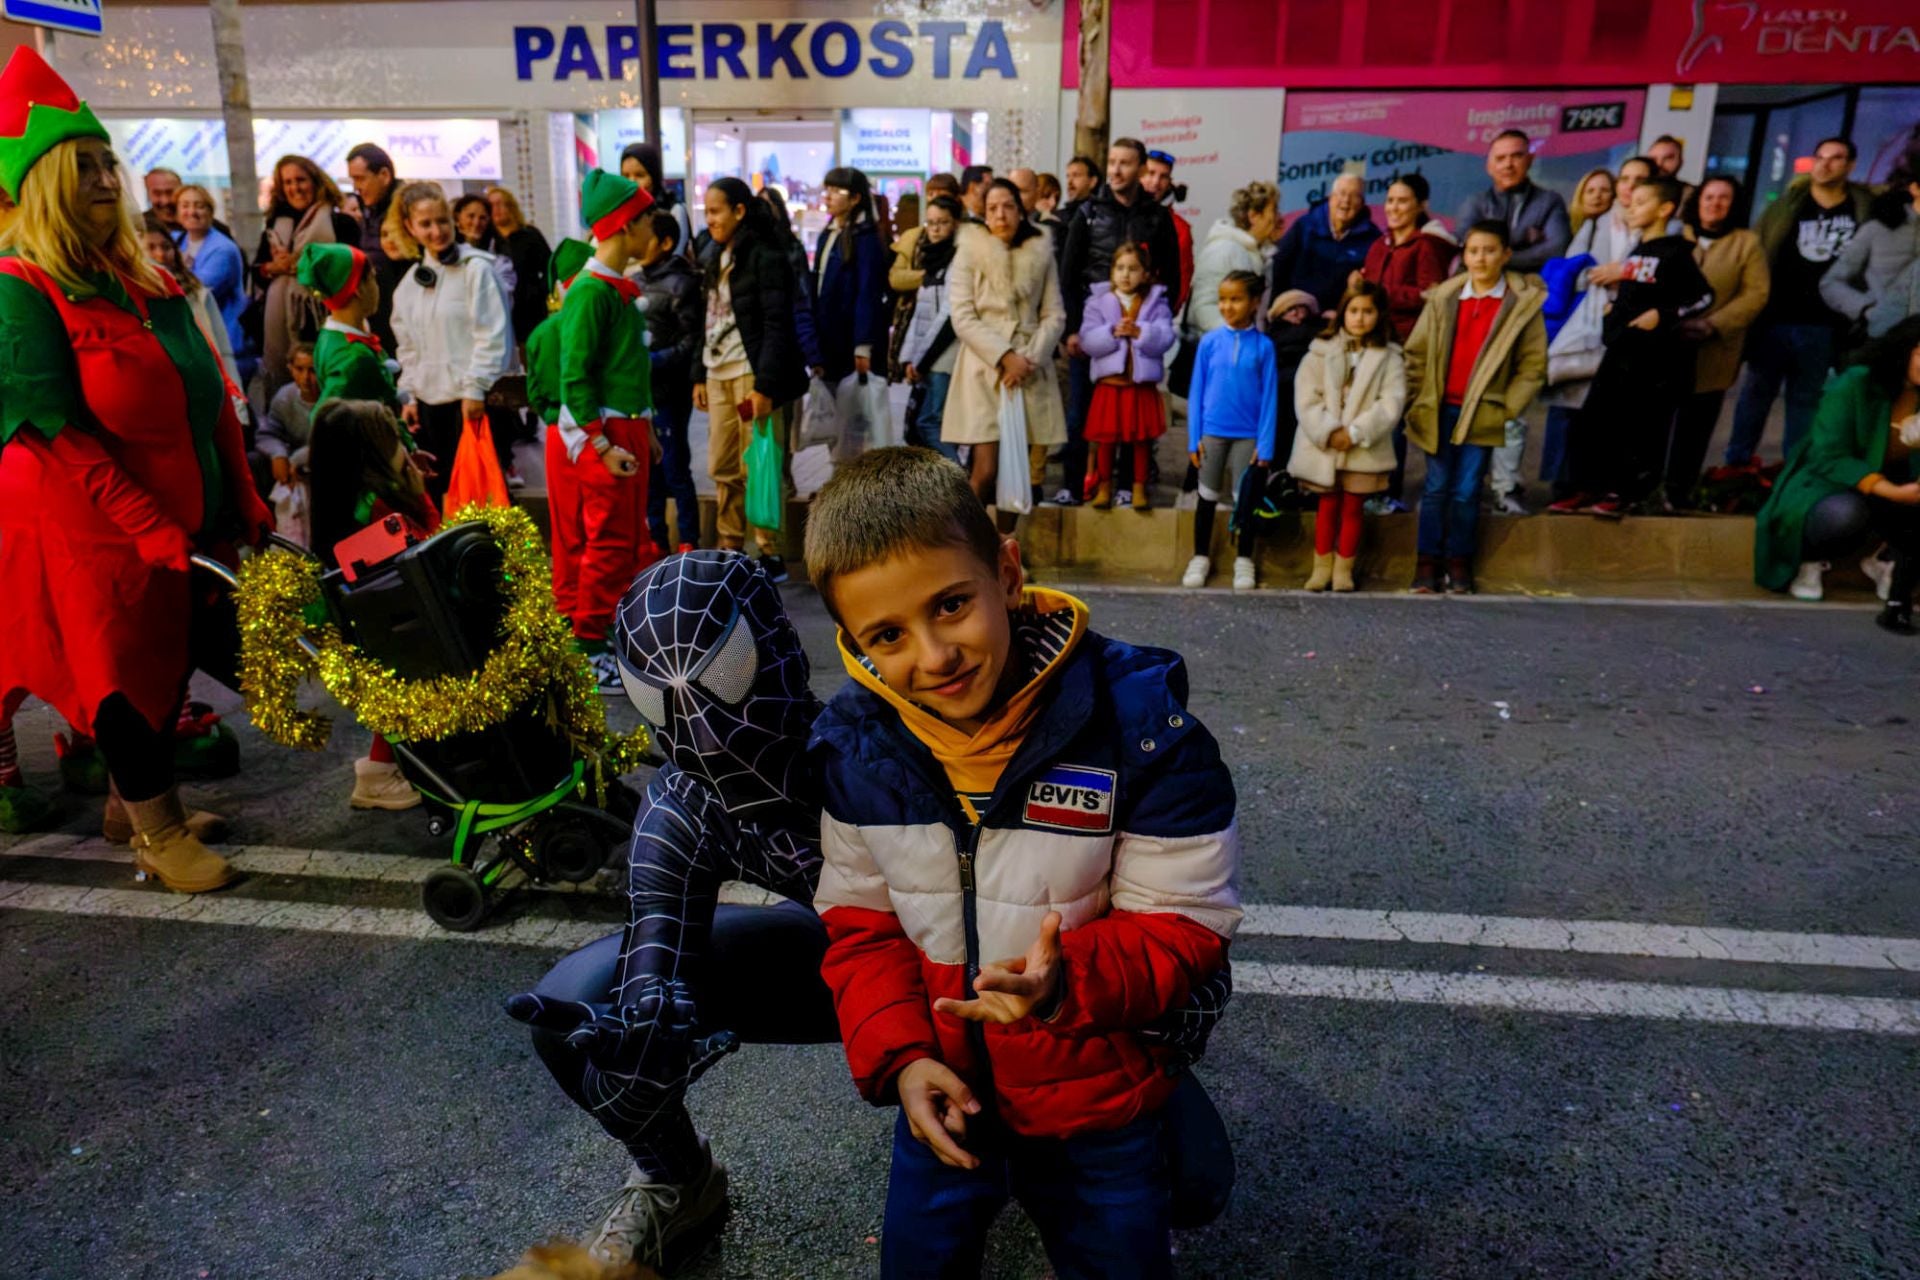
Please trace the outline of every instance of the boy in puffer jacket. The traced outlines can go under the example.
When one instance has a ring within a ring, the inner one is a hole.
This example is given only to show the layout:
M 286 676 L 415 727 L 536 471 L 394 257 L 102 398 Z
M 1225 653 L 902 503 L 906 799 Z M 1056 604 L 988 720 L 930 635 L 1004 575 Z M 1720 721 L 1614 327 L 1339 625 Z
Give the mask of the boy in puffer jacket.
M 988 1224 L 1010 1196 L 1032 1216 L 1059 1277 L 1170 1277 L 1169 1190 L 1158 1112 L 1174 1090 L 1177 1059 L 1151 1032 L 1223 970 L 1239 910 L 1234 788 L 1214 740 L 1185 707 L 1186 678 L 1180 657 L 1095 636 L 1080 600 L 1025 584 L 1017 543 L 1001 539 L 961 471 L 927 449 L 882 449 L 842 469 L 814 500 L 807 527 L 808 572 L 841 627 L 839 643 L 851 680 L 814 725 L 824 793 L 823 864 L 815 901 L 831 940 L 823 963 L 857 1088 L 875 1105 L 899 1104 L 882 1249 L 882 1276 L 977 1274 Z

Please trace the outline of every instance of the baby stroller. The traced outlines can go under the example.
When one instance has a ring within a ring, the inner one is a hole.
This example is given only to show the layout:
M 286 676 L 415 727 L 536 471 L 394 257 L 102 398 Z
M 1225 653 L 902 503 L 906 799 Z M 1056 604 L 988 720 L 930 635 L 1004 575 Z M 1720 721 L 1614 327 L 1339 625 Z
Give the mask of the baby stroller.
M 583 801 L 577 793 L 588 770 L 554 720 L 545 692 L 534 695 L 497 725 L 440 739 L 390 743 L 403 772 L 423 797 L 429 834 L 452 839 L 449 864 L 431 872 L 422 886 L 423 908 L 438 925 L 453 931 L 471 931 L 485 922 L 509 870 L 517 866 L 534 883 L 590 881 L 626 845 L 638 804 L 637 793 L 617 779 L 606 780 L 603 808 Z M 341 566 L 321 578 L 322 598 L 330 619 L 357 649 L 408 679 L 469 675 L 485 664 L 506 606 L 499 589 L 502 552 L 483 523 L 456 524 L 422 540 L 413 540 L 400 517 L 390 517 L 339 549 Z M 232 584 L 235 576 L 218 564 L 196 558 L 196 564 Z M 361 539 L 378 532 L 373 551 Z

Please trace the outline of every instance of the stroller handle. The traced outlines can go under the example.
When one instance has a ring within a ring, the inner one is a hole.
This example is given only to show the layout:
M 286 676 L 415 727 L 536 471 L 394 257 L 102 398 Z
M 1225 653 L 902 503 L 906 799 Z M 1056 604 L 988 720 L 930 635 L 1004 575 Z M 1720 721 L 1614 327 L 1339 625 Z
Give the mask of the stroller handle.
M 230 590 L 237 586 L 236 572 L 220 561 L 201 554 L 192 554 L 190 558 L 190 565 L 211 575 Z M 309 658 L 317 660 L 320 655 L 319 648 L 303 636 L 297 642 Z M 311 554 L 297 544 L 273 534 L 272 540 L 278 545 L 303 555 Z

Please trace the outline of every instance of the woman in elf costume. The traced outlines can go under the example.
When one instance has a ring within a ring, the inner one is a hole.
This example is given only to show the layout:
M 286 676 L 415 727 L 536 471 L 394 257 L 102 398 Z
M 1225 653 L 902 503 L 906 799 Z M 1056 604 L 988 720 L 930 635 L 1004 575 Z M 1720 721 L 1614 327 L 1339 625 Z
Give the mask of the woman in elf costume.
M 234 873 L 191 829 L 175 785 L 172 739 L 196 648 L 222 641 L 189 591 L 188 556 L 195 551 L 229 552 L 236 538 L 259 544 L 273 523 L 252 485 L 241 432 L 215 355 L 175 281 L 146 262 L 106 129 L 43 59 L 22 46 L 0 74 L 0 183 L 21 209 L 0 237 L 0 590 L 17 628 L 0 653 L 0 708 L 10 712 L 29 694 L 40 697 L 97 740 L 132 826 L 136 865 L 177 891 L 200 892 L 229 883 Z

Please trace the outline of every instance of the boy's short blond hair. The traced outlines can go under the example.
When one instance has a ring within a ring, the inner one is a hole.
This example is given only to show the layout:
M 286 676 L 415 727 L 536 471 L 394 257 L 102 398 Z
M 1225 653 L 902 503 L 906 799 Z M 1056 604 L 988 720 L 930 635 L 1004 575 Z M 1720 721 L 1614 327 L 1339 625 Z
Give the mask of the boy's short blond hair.
M 940 454 L 924 447 L 890 447 L 867 452 L 835 472 L 809 506 L 804 553 L 808 576 L 837 620 L 830 589 L 835 578 L 909 551 L 954 546 L 969 548 L 989 568 L 997 567 L 1002 539 L 991 517 L 972 489 L 965 472 Z

